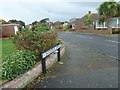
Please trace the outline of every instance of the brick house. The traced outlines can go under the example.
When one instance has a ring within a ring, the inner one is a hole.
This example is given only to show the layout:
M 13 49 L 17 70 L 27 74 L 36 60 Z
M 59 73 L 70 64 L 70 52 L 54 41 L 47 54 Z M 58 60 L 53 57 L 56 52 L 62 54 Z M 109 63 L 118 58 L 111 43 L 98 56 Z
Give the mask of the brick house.
M 16 34 L 18 30 L 18 24 L 0 24 L 0 37 L 8 37 L 12 36 Z
M 87 14 L 81 18 L 74 18 L 70 20 L 69 25 L 71 29 L 79 30 L 84 29 L 86 29 L 87 28 L 84 23 L 84 20 L 89 19 L 94 23 L 91 25 L 90 24 L 90 29 L 95 30 L 99 30 L 103 29 L 104 30 L 109 29 L 107 28 L 107 24 L 105 21 L 103 24 L 99 24 L 99 19 L 102 17 L 100 16 L 96 13 L 91 13 L 89 10 L 88 14 Z M 117 29 L 118 31 L 120 28 L 120 17 L 115 17 L 110 19 L 110 23 L 109 24 L 112 29 L 113 30 Z
M 93 23 L 94 24 L 90 27 L 94 29 L 97 27 L 95 27 L 96 25 L 96 20 L 99 20 L 100 18 L 100 16 L 98 14 L 94 13 L 92 13 L 89 11 L 90 12 L 81 18 L 74 18 L 70 20 L 69 25 L 71 25 L 72 29 L 80 30 L 81 29 L 85 29 L 86 27 L 84 23 L 84 19 L 85 20 L 89 18 Z M 87 16 L 88 14 L 89 16 L 90 17 Z
M 59 21 L 57 21 L 51 24 L 53 30 L 54 29 L 62 29 L 63 27 L 62 23 Z

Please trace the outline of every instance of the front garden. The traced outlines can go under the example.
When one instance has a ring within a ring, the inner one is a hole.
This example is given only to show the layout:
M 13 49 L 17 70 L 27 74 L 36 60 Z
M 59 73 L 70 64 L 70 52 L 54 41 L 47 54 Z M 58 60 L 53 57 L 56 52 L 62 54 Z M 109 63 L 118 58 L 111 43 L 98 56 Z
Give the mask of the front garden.
M 31 69 L 35 66 L 36 63 L 40 61 L 40 52 L 42 51 L 46 51 L 52 48 L 58 44 L 57 32 L 49 29 L 47 26 L 42 26 L 38 27 L 35 27 L 34 30 L 24 29 L 20 30 L 12 39 L 13 40 L 3 40 L 3 49 L 2 47 L 3 55 L 2 62 L 0 66 L 1 66 L 1 71 L 0 71 L 2 75 L 1 76 L 2 80 L 11 80 L 17 77 L 22 74 Z

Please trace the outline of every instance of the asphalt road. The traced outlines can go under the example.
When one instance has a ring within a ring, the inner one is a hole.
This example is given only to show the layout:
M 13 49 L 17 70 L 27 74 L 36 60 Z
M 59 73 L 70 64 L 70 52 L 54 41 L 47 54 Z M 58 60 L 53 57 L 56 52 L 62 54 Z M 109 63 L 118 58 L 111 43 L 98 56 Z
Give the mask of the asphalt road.
M 59 36 L 62 40 L 68 41 L 75 44 L 79 44 L 87 47 L 91 49 L 106 55 L 113 58 L 118 59 L 119 59 L 118 50 L 118 45 L 120 44 L 120 40 L 119 40 L 117 35 L 113 35 L 109 36 L 111 35 L 107 36 L 109 35 L 104 36 L 106 35 L 101 35 L 89 34 L 78 32 L 61 32 L 60 31 Z
M 65 50 L 66 50 L 64 55 L 61 59 L 63 63 L 62 65 L 58 63 L 54 64 L 50 71 L 43 80 L 37 81 L 39 82 L 32 86 L 35 88 L 118 88 L 118 60 L 116 60 L 116 57 L 118 57 L 118 52 L 117 54 L 118 48 L 118 44 L 117 37 L 111 36 L 105 36 L 90 34 L 81 33 L 73 32 L 59 32 L 59 39 L 60 37 L 63 41 L 64 39 L 65 46 Z

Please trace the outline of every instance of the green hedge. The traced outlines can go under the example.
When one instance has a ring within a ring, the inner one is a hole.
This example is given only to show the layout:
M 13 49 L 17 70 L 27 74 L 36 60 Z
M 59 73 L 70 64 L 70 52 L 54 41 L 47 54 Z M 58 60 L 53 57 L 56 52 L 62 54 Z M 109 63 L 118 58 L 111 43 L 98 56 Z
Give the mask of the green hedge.
M 2 75 L 0 76 L 3 80 L 7 79 L 10 80 L 15 78 L 19 75 L 22 74 L 33 67 L 36 63 L 37 58 L 34 54 L 34 52 L 30 51 L 18 51 L 10 55 L 3 59 L 3 61 L 1 65 L 1 71 Z
M 113 29 L 112 34 L 120 34 L 120 30 L 114 30 Z
M 22 50 L 28 50 L 40 52 L 41 51 L 46 51 L 50 49 L 51 48 L 52 48 L 57 45 L 58 41 L 57 36 L 57 32 L 52 30 L 48 30 L 48 28 L 38 27 L 36 27 L 33 31 L 31 30 L 25 29 L 21 31 L 20 30 L 16 36 L 15 34 L 14 41 L 15 45 L 17 49 Z

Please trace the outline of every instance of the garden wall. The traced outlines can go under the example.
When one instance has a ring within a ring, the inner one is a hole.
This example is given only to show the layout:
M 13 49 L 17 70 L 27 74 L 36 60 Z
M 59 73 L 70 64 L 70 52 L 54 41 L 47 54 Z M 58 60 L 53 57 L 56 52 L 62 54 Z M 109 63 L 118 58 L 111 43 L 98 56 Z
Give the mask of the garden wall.
M 80 30 L 80 32 L 92 33 L 99 34 L 112 34 L 112 30 L 108 29 L 110 30 Z
M 38 77 L 41 73 L 42 71 L 42 67 L 41 62 L 40 62 L 36 64 L 35 68 L 34 68 L 31 70 L 30 70 L 27 72 L 23 74 L 17 78 L 13 79 L 15 80 L 9 81 L 5 83 L 1 86 L 0 85 L 0 89 L 5 88 L 23 88 L 31 82 L 35 80 L 34 79 Z M 47 68 L 48 68 L 54 64 L 57 60 L 57 53 L 53 53 L 47 57 L 46 60 L 46 64 Z M 61 57 L 64 53 L 65 51 L 65 47 L 62 43 L 61 52 Z

